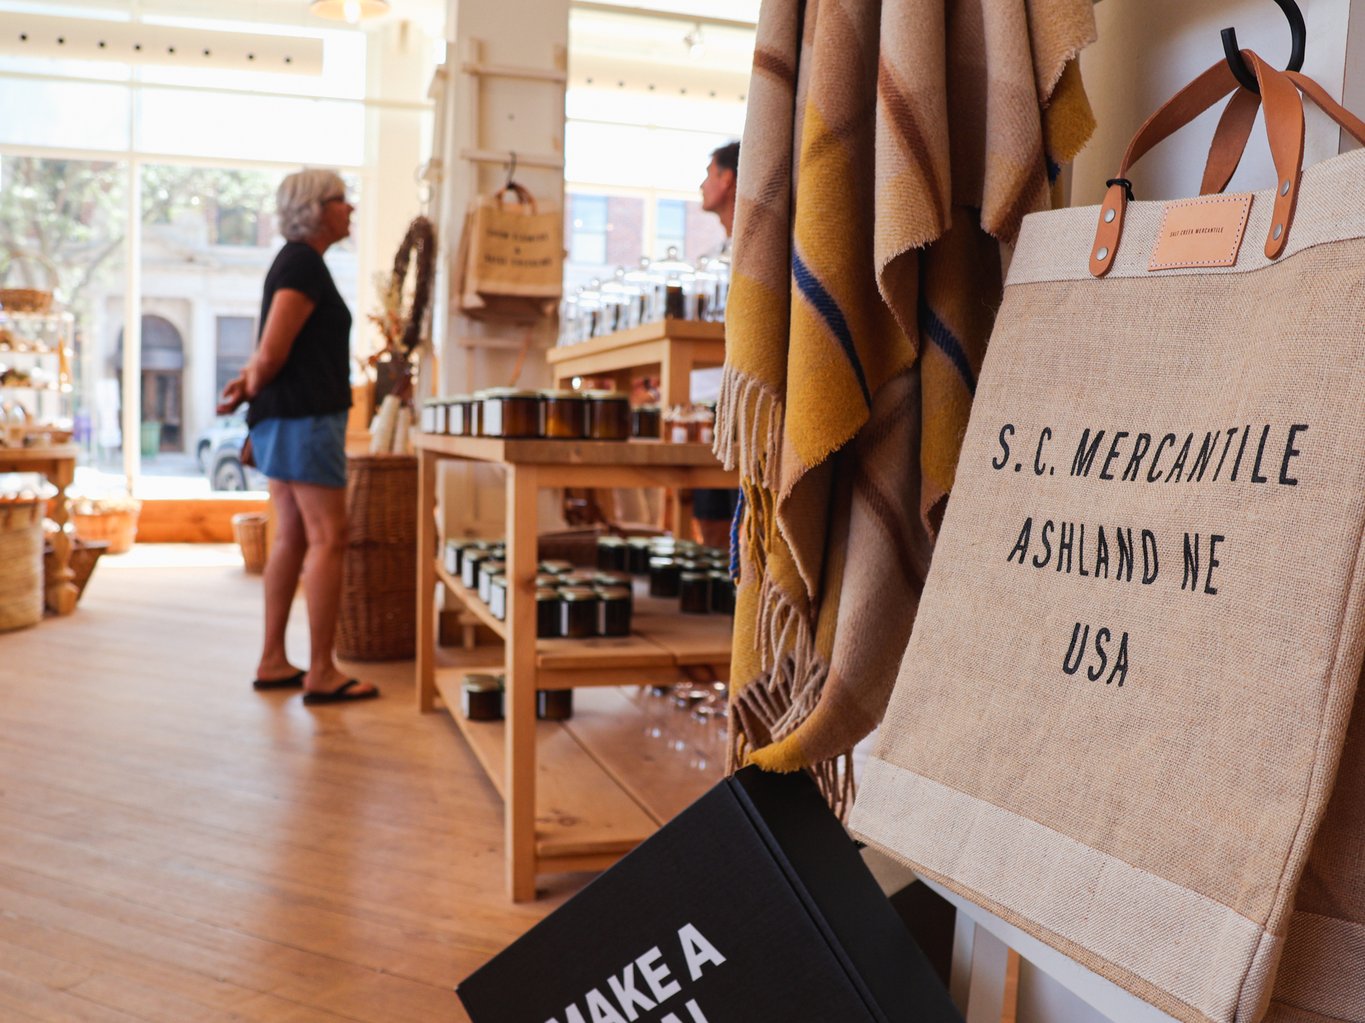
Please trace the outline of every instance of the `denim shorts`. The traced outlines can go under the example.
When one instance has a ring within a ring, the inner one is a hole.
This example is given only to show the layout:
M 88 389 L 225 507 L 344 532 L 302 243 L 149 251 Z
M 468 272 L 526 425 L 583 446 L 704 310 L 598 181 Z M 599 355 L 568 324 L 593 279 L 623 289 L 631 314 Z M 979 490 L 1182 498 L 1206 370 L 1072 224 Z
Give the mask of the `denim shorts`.
M 272 418 L 261 421 L 250 430 L 254 459 L 261 472 L 272 480 L 303 483 L 343 489 L 346 485 L 345 431 L 348 413 L 336 413 L 296 418 Z

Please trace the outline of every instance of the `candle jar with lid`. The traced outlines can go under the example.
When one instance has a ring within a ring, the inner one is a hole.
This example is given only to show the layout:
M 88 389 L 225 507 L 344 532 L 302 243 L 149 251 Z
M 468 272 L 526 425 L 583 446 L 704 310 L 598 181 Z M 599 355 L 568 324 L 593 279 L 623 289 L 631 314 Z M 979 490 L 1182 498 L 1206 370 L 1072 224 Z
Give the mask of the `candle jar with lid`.
M 546 390 L 541 392 L 544 414 L 544 436 L 553 439 L 585 439 L 588 435 L 588 399 L 584 393 L 571 390 Z
M 505 621 L 507 614 L 507 606 L 508 584 L 506 575 L 500 572 L 489 577 L 489 596 L 488 603 L 490 611 L 495 618 L 500 621 Z
M 537 638 L 559 638 L 562 634 L 561 613 L 561 599 L 557 588 L 540 586 L 536 588 Z
M 598 627 L 600 635 L 614 637 L 629 635 L 631 629 L 632 607 L 631 591 L 628 587 L 618 586 L 604 586 L 597 589 L 600 610 Z
M 485 435 L 483 429 L 483 404 L 488 392 L 484 390 L 477 390 L 470 395 L 468 405 L 465 436 L 477 437 Z
M 708 572 L 697 570 L 685 570 L 680 572 L 679 585 L 680 608 L 683 613 L 692 614 L 709 614 L 711 609 L 711 580 Z
M 628 396 L 623 393 L 612 391 L 596 390 L 585 392 L 588 400 L 588 431 L 590 439 L 599 440 L 621 441 L 628 439 L 630 432 L 630 409 Z
M 461 565 L 461 581 L 466 588 L 477 592 L 479 581 L 479 565 L 490 557 L 486 550 L 481 550 L 477 548 L 471 549 L 466 548 L 462 554 Z
M 598 569 L 616 571 L 626 571 L 628 566 L 628 548 L 625 540 L 619 537 L 608 536 L 598 538 L 596 544 L 596 565 Z
M 673 598 L 679 596 L 681 568 L 672 556 L 654 555 L 649 560 L 649 569 L 650 579 L 649 592 L 651 596 Z
M 503 716 L 503 687 L 498 676 L 491 674 L 468 674 L 463 679 L 461 688 L 462 710 L 465 719 L 473 721 L 487 721 L 500 720 Z
M 507 388 L 494 388 L 487 391 L 482 403 L 482 436 L 506 438 L 534 438 L 542 435 L 540 394 L 536 391 Z
M 471 419 L 470 406 L 473 398 L 466 394 L 459 394 L 446 399 L 445 428 L 446 435 L 457 436 L 471 436 Z
M 561 634 L 564 638 L 575 639 L 593 638 L 597 633 L 598 621 L 598 592 L 590 586 L 564 586 L 559 589 L 561 604 Z
M 642 405 L 633 407 L 630 414 L 630 436 L 635 439 L 645 439 L 656 440 L 660 438 L 662 427 L 662 414 L 658 405 Z
M 479 596 L 486 604 L 491 602 L 491 594 L 490 590 L 492 578 L 505 572 L 505 564 L 502 560 L 498 560 L 490 557 L 481 561 L 478 568 L 477 591 Z

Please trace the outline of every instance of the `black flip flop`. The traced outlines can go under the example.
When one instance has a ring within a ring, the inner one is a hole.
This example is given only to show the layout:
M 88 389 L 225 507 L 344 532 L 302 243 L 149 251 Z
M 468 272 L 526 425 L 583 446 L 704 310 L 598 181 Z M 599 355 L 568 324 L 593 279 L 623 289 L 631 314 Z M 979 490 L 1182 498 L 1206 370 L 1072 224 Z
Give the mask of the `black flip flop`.
M 303 703 L 310 705 L 349 702 L 356 702 L 375 698 L 380 695 L 377 688 L 359 692 L 354 691 L 354 687 L 362 684 L 358 679 L 350 679 L 331 692 L 305 692 L 303 696 Z
M 287 689 L 302 687 L 306 673 L 302 670 L 293 675 L 279 679 L 268 680 L 259 678 L 253 681 L 253 688 L 258 691 Z

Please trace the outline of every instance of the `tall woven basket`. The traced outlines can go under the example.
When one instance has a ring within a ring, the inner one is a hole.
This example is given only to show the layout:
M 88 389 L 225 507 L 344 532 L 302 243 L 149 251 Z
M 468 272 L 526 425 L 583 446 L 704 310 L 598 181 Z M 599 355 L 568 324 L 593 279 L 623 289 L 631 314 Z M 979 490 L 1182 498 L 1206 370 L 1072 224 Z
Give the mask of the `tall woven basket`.
M 337 655 L 344 659 L 367 661 L 409 659 L 416 653 L 416 567 L 417 459 L 409 455 L 383 455 L 349 456 L 346 503 L 348 520 L 347 541 L 337 636 Z
M 43 502 L 36 499 L 0 500 L 0 631 L 7 631 L 35 625 L 42 620 L 44 603 L 42 512 Z

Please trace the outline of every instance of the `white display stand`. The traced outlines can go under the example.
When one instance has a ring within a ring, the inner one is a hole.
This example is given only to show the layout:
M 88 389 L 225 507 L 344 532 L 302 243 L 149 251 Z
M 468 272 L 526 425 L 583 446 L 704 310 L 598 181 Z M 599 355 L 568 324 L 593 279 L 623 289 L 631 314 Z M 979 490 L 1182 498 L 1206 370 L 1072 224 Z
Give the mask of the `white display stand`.
M 1177 1023 L 1173 1018 L 992 913 L 936 883 L 922 878 L 874 849 L 864 849 L 863 857 L 884 891 L 890 894 L 918 880 L 951 903 L 957 911 L 950 986 L 952 999 L 968 1023 L 1146 1023 Z

